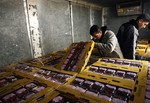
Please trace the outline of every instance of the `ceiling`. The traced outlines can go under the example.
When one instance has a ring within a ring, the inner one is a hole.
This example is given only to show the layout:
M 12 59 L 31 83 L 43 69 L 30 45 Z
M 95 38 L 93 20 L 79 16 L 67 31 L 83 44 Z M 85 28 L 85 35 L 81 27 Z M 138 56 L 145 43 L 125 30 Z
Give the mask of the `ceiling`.
M 150 0 L 79 0 L 77 1 L 82 1 L 94 4 L 104 7 L 116 6 L 116 4 L 121 3 L 135 1 L 141 1 L 145 2 Z

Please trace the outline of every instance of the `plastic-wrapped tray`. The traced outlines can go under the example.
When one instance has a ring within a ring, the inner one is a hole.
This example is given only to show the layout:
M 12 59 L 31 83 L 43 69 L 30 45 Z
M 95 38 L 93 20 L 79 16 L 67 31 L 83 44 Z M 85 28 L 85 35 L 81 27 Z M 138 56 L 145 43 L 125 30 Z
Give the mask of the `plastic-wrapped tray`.
M 150 99 L 146 99 L 145 98 L 144 103 L 150 103 Z
M 7 78 L 6 76 L 6 80 L 9 82 L 13 82 L 19 79 L 20 78 L 18 78 L 14 76 L 8 76 Z
M 4 78 L 0 79 L 0 88 L 14 82 L 20 79 L 20 77 L 12 75 L 13 76 L 8 76 Z
M 76 78 L 71 84 L 75 86 L 80 86 L 84 81 L 84 79 L 78 78 Z
M 138 67 L 141 67 L 141 63 L 139 62 L 132 62 L 131 61 L 130 66 Z
M 125 74 L 125 71 L 118 71 L 120 70 L 116 71 L 115 76 L 123 78 Z
M 112 101 L 115 103 L 128 103 L 128 102 L 117 98 L 113 98 Z
M 38 83 L 31 82 L 31 83 L 25 85 L 15 90 L 14 90 L 11 92 L 0 97 L 2 101 L 2 103 L 19 103 L 26 100 L 27 99 L 39 92 L 46 88 L 46 85 L 42 85 Z
M 8 94 L 4 96 L 3 96 L 1 100 L 2 100 L 2 103 L 4 102 L 5 103 L 13 103 L 14 102 L 15 103 L 17 100 L 17 95 L 13 93 L 10 93 Z
M 145 97 L 147 97 L 145 98 L 150 100 L 150 91 L 146 91 Z
M 101 60 L 102 62 L 106 62 L 110 59 L 104 58 L 102 58 Z
M 126 73 L 124 78 L 131 80 L 135 80 L 135 79 L 137 75 L 137 74 L 132 72 L 128 72 Z
M 50 101 L 49 103 L 82 103 L 77 100 L 79 99 L 74 99 L 70 98 L 60 95 L 57 96 Z
M 129 89 L 119 88 L 115 91 L 114 96 L 114 98 L 117 98 L 122 100 L 127 101 L 130 95 L 131 95 L 131 91 Z
M 98 67 L 93 66 L 91 67 L 90 67 L 89 71 L 96 72 L 98 69 Z
M 6 73 L 5 72 L 0 70 L 0 74 Z
M 110 59 L 106 62 L 109 63 L 114 63 L 116 61 L 112 59 Z
M 100 93 L 104 87 L 104 84 L 97 82 L 95 82 L 89 89 L 89 91 L 96 93 Z
M 149 85 L 150 85 L 150 79 L 149 81 L 148 79 L 146 84 Z
M 99 97 L 105 99 L 109 101 L 111 101 L 113 93 L 115 92 L 116 88 L 117 87 L 113 86 L 107 84 L 106 86 L 105 84 L 105 86 L 99 95 Z
M 107 69 L 105 68 L 99 67 L 97 71 L 95 72 L 103 74 Z
M 107 69 L 104 74 L 108 75 L 112 75 L 117 71 L 112 69 L 111 69 Z
M 112 86 L 108 84 L 106 85 L 105 86 L 100 94 L 104 94 L 109 96 L 113 96 L 112 95 L 116 89 L 116 87 L 114 86 Z
M 9 84 L 9 82 L 5 79 L 0 79 L 0 88 L 5 86 Z
M 149 91 L 150 93 L 150 85 L 146 85 L 146 91 Z
M 86 89 L 90 88 L 93 84 L 94 82 L 93 81 L 85 80 L 81 85 L 82 88 Z
M 17 97 L 21 98 L 25 98 L 23 97 L 28 94 L 28 90 L 25 88 L 21 88 L 13 92 L 17 95 Z
M 35 73 L 33 73 L 33 76 L 40 78 L 42 78 L 46 80 L 50 80 L 48 81 L 59 83 L 59 84 L 64 82 L 68 80 L 71 76 L 71 75 L 61 73 L 53 71 L 47 70 L 39 70 L 39 72 Z
M 17 65 L 12 68 L 19 71 L 20 71 L 24 73 L 29 72 L 31 72 L 35 69 L 37 68 L 33 66 L 29 66 L 25 64 L 17 64 Z
M 33 87 L 34 88 L 38 86 L 34 83 L 30 83 L 26 85 L 25 84 L 25 88 L 29 91 L 32 91 Z
M 122 65 L 130 66 L 130 63 L 132 62 L 128 61 L 124 61 L 123 60 Z
M 34 93 L 40 92 L 42 90 L 46 88 L 43 86 L 37 86 L 39 87 L 35 87 L 32 89 Z
M 122 64 L 123 62 L 123 60 L 115 60 L 114 64 Z

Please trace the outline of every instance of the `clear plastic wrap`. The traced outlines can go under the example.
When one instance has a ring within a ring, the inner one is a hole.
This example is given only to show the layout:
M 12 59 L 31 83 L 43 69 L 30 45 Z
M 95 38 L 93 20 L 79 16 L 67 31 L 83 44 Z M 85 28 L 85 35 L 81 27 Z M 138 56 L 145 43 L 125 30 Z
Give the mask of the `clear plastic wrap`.
M 0 74 L 6 73 L 5 72 L 0 70 Z
M 26 85 L 25 86 L 25 87 L 27 90 L 32 91 L 33 87 L 34 88 L 38 86 L 34 83 L 30 83 Z
M 145 97 L 147 97 L 145 98 L 150 100 L 150 91 L 146 91 Z
M 107 84 L 103 89 L 101 93 L 99 94 L 104 94 L 109 96 L 113 96 L 112 95 L 116 89 L 116 88 L 117 87 L 113 86 Z
M 149 85 L 150 85 L 150 79 L 149 81 L 148 79 L 146 84 Z
M 111 69 L 107 69 L 104 74 L 108 75 L 112 75 L 117 71 L 112 69 Z
M 149 91 L 150 93 L 150 85 L 146 85 L 146 91 Z
M 69 59 L 65 59 L 67 60 L 63 63 L 66 65 L 69 61 Z
M 84 79 L 76 78 L 71 84 L 75 86 L 80 86 L 84 81 Z
M 30 92 L 32 93 L 30 93 L 23 98 L 27 99 L 30 98 L 32 96 L 36 94 L 34 93 Z
M 40 92 L 42 90 L 46 88 L 43 86 L 38 86 L 40 87 L 35 87 L 32 89 L 34 93 Z
M 131 61 L 130 66 L 137 67 L 141 67 L 141 63 L 139 62 L 132 62 Z
M 21 88 L 17 90 L 16 89 L 15 94 L 18 96 L 16 97 L 22 98 L 24 98 L 22 97 L 28 94 L 28 90 L 25 88 Z
M 128 61 L 124 61 L 123 60 L 122 65 L 130 66 L 130 63 L 132 62 Z
M 115 60 L 114 64 L 120 64 L 120 66 L 123 62 L 123 60 Z
M 89 87 L 89 91 L 96 93 L 96 94 L 102 92 L 100 91 L 104 88 L 104 84 L 97 82 L 95 82 L 91 87 L 90 89 Z
M 108 69 L 100 67 L 99 67 L 97 71 L 95 72 L 102 74 Z
M 116 88 L 117 87 L 113 86 L 107 84 L 106 86 L 105 84 L 105 86 L 101 92 L 100 91 L 99 97 L 105 99 L 109 101 L 111 101 L 113 93 L 115 92 Z
M 117 98 L 113 98 L 112 101 L 115 103 L 128 103 L 128 102 Z
M 10 76 L 6 77 L 6 78 L 8 82 L 13 82 L 19 79 L 20 78 L 18 78 L 14 76 Z
M 27 64 L 18 64 L 14 67 L 12 68 L 20 71 L 24 73 L 28 72 L 32 72 L 33 69 L 35 69 L 35 67 L 26 65 Z
M 124 77 L 125 73 L 125 71 L 118 71 L 120 70 L 116 71 L 115 76 L 122 78 Z
M 131 80 L 135 80 L 137 75 L 137 74 L 132 72 L 128 72 L 126 73 L 124 78 Z
M 15 103 L 15 100 L 16 102 L 18 98 L 17 97 L 14 93 L 10 93 L 8 94 L 3 97 L 2 96 L 2 101 L 5 103 Z
M 98 69 L 98 67 L 93 66 L 91 67 L 90 67 L 89 71 L 96 72 Z
M 0 88 L 9 84 L 9 82 L 5 79 L 0 79 Z
M 59 73 L 54 77 L 56 78 L 54 78 L 56 82 L 61 82 L 62 79 L 60 78 L 64 77 L 64 74 L 59 74 Z
M 72 99 L 71 97 L 71 99 L 67 97 L 60 95 L 57 96 L 50 101 L 49 103 L 82 103 L 78 101 L 76 100 L 78 99 Z
M 99 94 L 98 97 L 99 97 L 106 100 L 111 101 L 112 97 L 113 96 L 109 96 L 104 94 Z
M 106 62 L 109 63 L 115 63 L 115 61 L 116 60 L 110 59 Z
M 116 98 L 117 98 L 124 101 L 124 102 L 128 102 L 127 101 L 131 94 L 131 91 L 129 89 L 119 88 L 117 88 L 119 89 L 115 91 L 117 92 L 115 92 L 113 97 Z
M 65 75 L 58 81 L 63 82 L 64 82 L 68 80 L 71 76 L 72 75 Z
M 90 88 L 93 84 L 94 82 L 87 80 L 85 80 L 81 85 L 82 88 L 86 89 Z
M 106 62 L 110 59 L 104 58 L 102 58 L 101 60 L 102 62 Z
M 77 86 L 76 85 L 76 90 L 80 91 L 81 92 L 85 92 L 87 90 L 81 87 Z
M 150 99 L 146 99 L 145 98 L 144 103 L 150 103 Z

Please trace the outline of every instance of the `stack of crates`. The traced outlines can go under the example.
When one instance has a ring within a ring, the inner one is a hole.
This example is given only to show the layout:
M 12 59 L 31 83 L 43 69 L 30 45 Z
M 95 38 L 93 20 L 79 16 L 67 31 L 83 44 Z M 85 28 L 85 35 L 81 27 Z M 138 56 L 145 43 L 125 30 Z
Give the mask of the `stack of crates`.
M 40 57 L 32 59 L 33 60 L 29 60 L 21 62 L 19 63 L 29 64 L 27 65 L 41 66 L 47 66 L 54 67 L 61 61 L 62 57 L 66 54 L 67 50 L 68 49 L 63 49 L 63 50 L 55 52 L 52 52 Z
M 148 44 L 137 44 L 136 53 L 135 55 L 137 60 L 145 60 L 150 61 L 150 45 Z
M 146 102 L 145 94 L 147 73 L 148 67 L 148 62 L 146 61 L 129 60 L 123 59 L 100 59 L 100 60 L 96 62 L 90 66 L 87 67 L 87 69 L 80 73 L 76 75 L 76 77 L 70 82 L 56 89 L 64 93 L 75 95 L 75 97 L 82 98 L 92 103 L 144 103 L 145 100 Z
M 6 73 L 2 75 L 1 73 L 0 76 L 0 103 L 30 103 L 34 101 L 36 102 L 39 101 L 43 100 L 45 97 L 45 95 L 53 91 L 54 91 L 54 89 L 46 84 L 45 84 L 42 82 L 41 82 L 34 80 L 28 79 L 22 76 L 15 74 L 11 72 L 6 72 Z
M 107 58 L 100 59 L 92 64 L 87 66 L 87 64 L 91 55 L 92 51 L 94 47 L 94 42 L 81 42 L 77 43 L 72 43 L 68 50 L 66 51 L 57 52 L 48 54 L 42 57 L 39 57 L 42 62 L 42 64 L 34 59 L 29 61 L 21 62 L 17 64 L 13 64 L 9 66 L 5 69 L 0 71 L 0 103 L 6 103 L 14 101 L 16 102 L 31 103 L 37 103 L 35 102 L 44 103 L 65 103 L 69 102 L 74 103 L 145 103 L 149 103 L 150 98 L 149 97 L 150 91 L 149 87 L 150 81 L 150 64 L 146 61 L 134 60 Z M 58 57 L 62 57 L 59 61 L 52 66 L 50 62 L 54 60 Z M 51 65 L 46 65 L 49 63 Z

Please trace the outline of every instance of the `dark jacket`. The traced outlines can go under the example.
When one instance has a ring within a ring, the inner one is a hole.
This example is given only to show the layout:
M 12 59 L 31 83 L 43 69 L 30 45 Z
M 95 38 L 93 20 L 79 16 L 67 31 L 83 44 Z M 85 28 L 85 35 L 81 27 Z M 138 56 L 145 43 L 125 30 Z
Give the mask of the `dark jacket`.
M 130 20 L 130 21 L 121 25 L 121 27 L 120 27 L 118 32 L 116 36 L 117 36 L 118 41 L 122 52 L 124 57 L 124 58 L 129 59 L 135 59 L 135 50 L 137 38 L 139 34 L 138 31 L 138 26 L 136 21 L 134 20 Z

